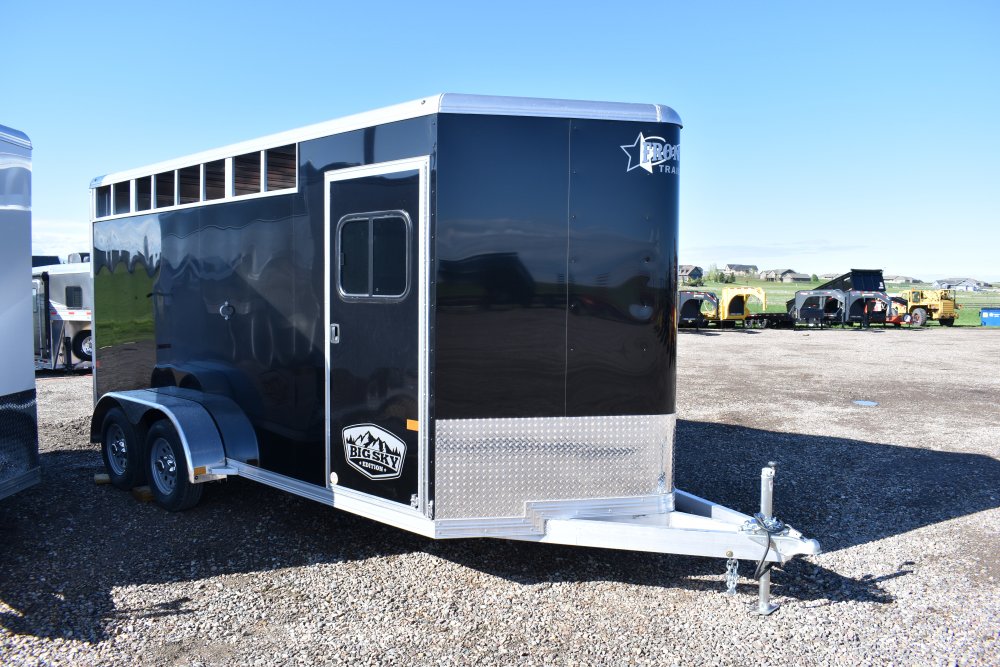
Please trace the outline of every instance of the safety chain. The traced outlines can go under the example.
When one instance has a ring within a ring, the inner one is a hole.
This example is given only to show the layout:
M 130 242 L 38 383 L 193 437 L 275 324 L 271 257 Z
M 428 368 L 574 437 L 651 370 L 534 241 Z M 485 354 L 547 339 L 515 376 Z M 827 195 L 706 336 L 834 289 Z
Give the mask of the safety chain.
M 726 584 L 726 593 L 729 595 L 735 595 L 739 576 L 738 573 L 738 567 L 739 563 L 737 559 L 733 558 L 729 558 L 726 563 L 726 572 L 725 576 Z

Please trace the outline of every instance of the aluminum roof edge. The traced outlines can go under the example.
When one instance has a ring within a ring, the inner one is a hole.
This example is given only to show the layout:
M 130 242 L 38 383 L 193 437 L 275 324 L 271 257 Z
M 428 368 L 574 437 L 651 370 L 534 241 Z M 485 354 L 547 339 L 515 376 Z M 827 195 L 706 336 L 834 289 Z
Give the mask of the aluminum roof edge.
M 32 148 L 32 144 L 28 136 L 24 133 L 4 125 L 0 124 L 0 139 L 21 147 L 31 150 Z
M 440 96 L 440 113 L 499 115 L 594 119 L 649 122 L 663 122 L 682 125 L 680 117 L 673 109 L 664 105 L 609 102 L 600 102 L 542 98 L 491 96 L 447 93 Z
M 455 94 L 449 93 L 430 96 L 407 102 L 257 138 L 164 161 L 93 178 L 90 184 L 92 188 L 243 154 L 356 130 L 381 124 L 405 120 L 440 113 L 579 118 L 682 124 L 679 116 L 672 108 L 663 105 L 608 102 L 594 102 L 556 99 Z

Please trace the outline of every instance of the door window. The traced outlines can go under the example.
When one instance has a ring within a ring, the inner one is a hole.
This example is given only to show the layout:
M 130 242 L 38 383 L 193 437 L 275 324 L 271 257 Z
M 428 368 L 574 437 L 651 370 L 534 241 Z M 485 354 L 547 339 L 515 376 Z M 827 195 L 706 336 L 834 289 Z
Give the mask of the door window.
M 406 295 L 408 288 L 408 252 L 411 228 L 407 214 L 402 211 L 353 214 L 342 217 L 338 225 L 339 255 L 339 290 L 343 299 L 397 299 Z

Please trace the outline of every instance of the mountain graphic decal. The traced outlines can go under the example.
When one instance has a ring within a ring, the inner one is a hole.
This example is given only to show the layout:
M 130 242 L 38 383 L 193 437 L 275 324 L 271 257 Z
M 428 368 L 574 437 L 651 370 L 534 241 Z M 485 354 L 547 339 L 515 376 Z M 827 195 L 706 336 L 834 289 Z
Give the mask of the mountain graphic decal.
M 345 427 L 342 432 L 342 439 L 346 463 L 368 478 L 374 480 L 396 479 L 400 476 L 406 452 L 406 443 L 390 432 L 374 424 L 360 424 Z

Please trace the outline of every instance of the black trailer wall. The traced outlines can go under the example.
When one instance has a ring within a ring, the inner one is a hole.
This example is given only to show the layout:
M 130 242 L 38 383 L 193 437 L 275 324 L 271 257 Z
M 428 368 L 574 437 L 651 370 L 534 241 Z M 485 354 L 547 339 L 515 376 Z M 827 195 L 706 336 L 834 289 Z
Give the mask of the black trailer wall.
M 264 468 L 318 484 L 324 484 L 325 355 L 324 344 L 324 171 L 429 154 L 433 151 L 434 117 L 427 116 L 303 142 L 298 145 L 298 193 L 95 222 L 95 340 L 98 347 L 97 393 L 173 384 L 226 394 L 235 399 L 257 428 Z M 220 317 L 220 309 L 227 301 L 234 310 L 229 320 Z M 397 388 L 374 384 L 388 395 Z M 360 385 L 369 386 L 368 378 L 354 378 Z
M 677 146 L 679 129 L 675 125 L 440 113 L 298 143 L 298 192 L 103 220 L 95 222 L 95 342 L 98 347 L 97 393 L 173 384 L 231 395 L 248 415 L 259 433 L 262 467 L 320 485 L 325 483 L 325 297 L 324 174 L 332 170 L 431 155 L 428 251 L 433 268 L 429 295 L 431 419 L 502 417 L 668 414 L 674 413 L 677 160 L 649 170 L 636 167 L 640 135 Z M 335 367 L 338 386 L 364 387 L 367 404 L 393 406 L 393 397 L 415 390 L 411 373 L 387 373 L 382 363 Z M 388 423 L 402 415 L 373 416 L 374 423 Z
M 550 416 L 665 414 L 674 412 L 675 334 L 673 299 L 676 289 L 677 173 L 637 170 L 624 147 L 635 143 L 640 132 L 677 145 L 679 128 L 673 125 L 520 117 L 441 115 L 438 133 L 436 247 L 438 264 L 436 322 L 435 417 L 439 419 Z

